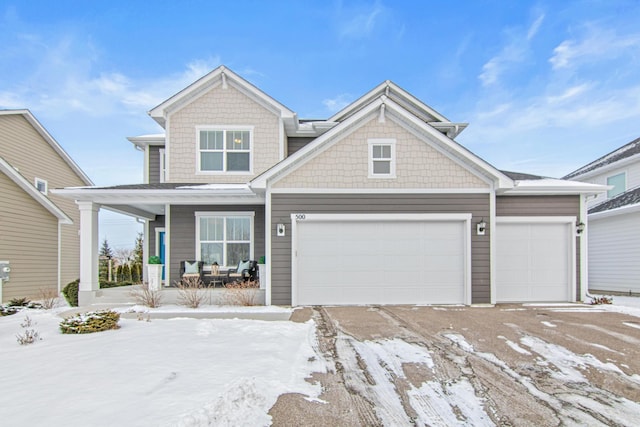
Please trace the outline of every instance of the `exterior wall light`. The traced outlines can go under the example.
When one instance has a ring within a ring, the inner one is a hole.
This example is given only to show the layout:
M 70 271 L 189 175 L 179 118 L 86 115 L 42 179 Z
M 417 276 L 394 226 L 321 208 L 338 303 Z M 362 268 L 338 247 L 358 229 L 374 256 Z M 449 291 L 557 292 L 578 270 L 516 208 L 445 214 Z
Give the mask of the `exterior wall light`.
M 586 226 L 583 222 L 580 222 L 576 224 L 576 233 L 579 235 L 584 231 Z
M 487 225 L 483 217 L 479 223 L 477 223 L 476 232 L 477 230 L 477 235 L 485 235 Z

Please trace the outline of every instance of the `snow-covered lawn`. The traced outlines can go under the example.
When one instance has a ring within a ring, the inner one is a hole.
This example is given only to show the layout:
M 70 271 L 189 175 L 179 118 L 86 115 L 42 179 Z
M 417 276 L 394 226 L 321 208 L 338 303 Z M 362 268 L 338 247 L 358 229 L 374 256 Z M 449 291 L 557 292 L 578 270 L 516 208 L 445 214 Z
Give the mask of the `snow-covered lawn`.
M 298 392 L 313 398 L 320 394 L 320 385 L 304 381 L 314 371 L 324 371 L 324 365 L 315 354 L 315 325 L 311 322 L 303 324 L 284 321 L 178 318 L 163 320 L 120 319 L 121 329 L 85 335 L 62 335 L 57 328 L 61 319 L 54 311 L 26 310 L 12 316 L 0 317 L 0 368 L 2 372 L 2 392 L 0 396 L 0 426 L 143 426 L 169 425 L 188 426 L 215 425 L 251 426 L 269 425 L 268 411 L 281 393 Z M 30 345 L 19 345 L 16 339 L 26 315 L 33 320 L 42 340 Z

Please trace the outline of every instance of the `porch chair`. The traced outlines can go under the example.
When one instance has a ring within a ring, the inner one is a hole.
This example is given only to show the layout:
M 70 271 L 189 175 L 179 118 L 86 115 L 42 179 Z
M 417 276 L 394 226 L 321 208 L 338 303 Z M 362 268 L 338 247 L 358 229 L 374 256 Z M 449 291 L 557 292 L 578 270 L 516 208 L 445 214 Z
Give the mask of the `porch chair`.
M 242 280 L 240 281 L 256 280 L 257 276 L 258 265 L 257 261 L 253 260 L 241 260 L 236 268 L 232 268 L 227 271 L 227 276 L 226 283 Z
M 180 262 L 180 278 L 197 277 L 201 280 L 203 279 L 203 273 L 204 275 L 203 269 L 204 261 L 195 261 L 187 260 Z

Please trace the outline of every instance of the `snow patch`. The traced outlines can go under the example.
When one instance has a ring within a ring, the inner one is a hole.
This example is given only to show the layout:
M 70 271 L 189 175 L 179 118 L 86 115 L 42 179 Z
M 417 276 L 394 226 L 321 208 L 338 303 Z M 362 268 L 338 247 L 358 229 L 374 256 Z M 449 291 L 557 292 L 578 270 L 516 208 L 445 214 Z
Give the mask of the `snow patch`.
M 498 338 L 504 340 L 507 345 L 512 349 L 517 352 L 521 354 L 530 356 L 533 354 L 532 353 L 525 349 L 519 346 L 518 344 L 511 341 L 506 338 L 506 337 L 502 336 L 498 336 Z

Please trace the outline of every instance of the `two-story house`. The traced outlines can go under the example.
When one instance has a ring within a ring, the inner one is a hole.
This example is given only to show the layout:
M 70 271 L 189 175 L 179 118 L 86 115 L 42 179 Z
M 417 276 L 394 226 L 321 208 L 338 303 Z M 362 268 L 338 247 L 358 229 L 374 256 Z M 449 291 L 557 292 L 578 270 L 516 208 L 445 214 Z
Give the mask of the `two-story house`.
M 16 298 L 37 298 L 42 290 L 59 290 L 67 283 L 79 278 L 79 212 L 73 200 L 54 194 L 49 190 L 56 188 L 93 185 L 91 181 L 55 140 L 28 110 L 0 110 L 0 263 L 9 268 L 0 287 L 0 302 Z
M 640 293 L 640 208 L 640 137 L 602 157 L 580 168 L 564 177 L 568 179 L 609 186 L 608 190 L 588 200 L 588 225 L 589 229 L 588 244 L 589 261 L 588 265 L 589 287 L 592 291 L 619 293 Z
M 102 188 L 64 189 L 62 193 L 77 200 L 81 215 L 83 254 L 80 293 L 81 304 L 91 301 L 97 290 L 97 215 L 102 206 L 146 219 L 145 251 L 164 257 L 167 286 L 178 280 L 180 261 L 201 260 L 207 269 L 214 261 L 224 268 L 235 266 L 239 260 L 266 257 L 266 270 L 259 273 L 265 289 L 265 303 L 283 305 L 340 304 L 460 304 L 532 301 L 575 301 L 583 298 L 584 244 L 578 233 L 586 218 L 585 197 L 603 190 L 603 186 L 500 171 L 453 140 L 468 124 L 451 121 L 392 82 L 385 81 L 327 120 L 302 120 L 297 114 L 222 65 L 148 112 L 166 133 L 129 138 L 145 155 L 146 183 Z

